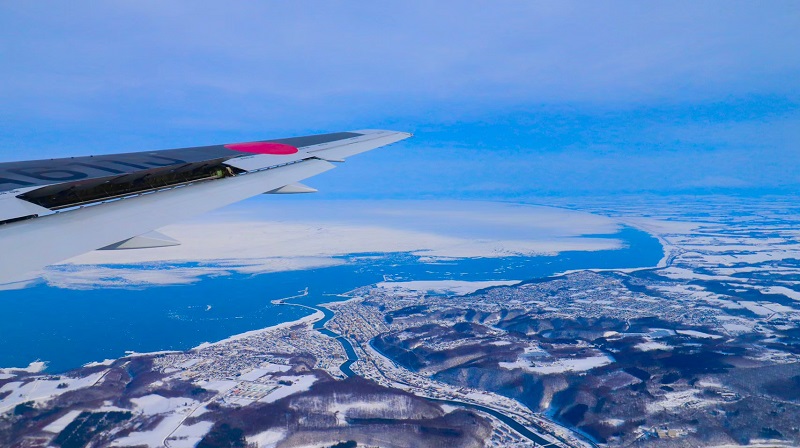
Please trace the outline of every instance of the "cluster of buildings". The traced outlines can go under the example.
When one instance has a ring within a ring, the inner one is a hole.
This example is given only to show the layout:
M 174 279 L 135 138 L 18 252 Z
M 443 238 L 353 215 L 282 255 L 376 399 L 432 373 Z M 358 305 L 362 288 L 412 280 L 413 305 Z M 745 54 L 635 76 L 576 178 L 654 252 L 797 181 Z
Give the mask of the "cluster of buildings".
M 165 354 L 154 358 L 154 369 L 161 372 L 178 374 L 184 379 L 198 381 L 238 380 L 249 371 L 260 368 L 265 365 L 281 365 L 290 366 L 290 360 L 299 355 L 312 355 L 314 362 L 312 368 L 324 370 L 334 377 L 344 377 L 339 367 L 348 359 L 341 344 L 333 338 L 324 335 L 312 328 L 309 320 L 292 326 L 286 325 L 256 331 L 216 343 L 202 346 L 190 351 Z
M 529 428 L 549 442 L 542 446 L 585 446 L 585 442 L 563 428 L 535 413 L 517 401 L 498 394 L 475 388 L 454 386 L 431 378 L 423 372 L 416 372 L 402 366 L 385 356 L 369 343 L 376 336 L 397 329 L 386 323 L 385 314 L 387 310 L 403 308 L 427 301 L 424 295 L 403 294 L 399 297 L 379 288 L 359 291 L 366 292 L 366 296 L 328 306 L 335 311 L 335 317 L 326 326 L 335 331 L 340 331 L 349 336 L 359 360 L 351 366 L 357 374 L 384 386 L 404 390 L 418 396 L 453 402 L 455 405 L 462 403 L 490 408 L 514 419 Z M 531 441 L 498 420 L 493 418 L 495 428 L 491 441 L 494 446 L 531 446 Z M 452 325 L 452 321 L 441 320 L 441 324 Z M 369 301 L 371 306 L 365 306 L 365 301 Z M 458 341 L 447 344 L 458 345 Z M 375 305 L 382 298 L 386 300 Z

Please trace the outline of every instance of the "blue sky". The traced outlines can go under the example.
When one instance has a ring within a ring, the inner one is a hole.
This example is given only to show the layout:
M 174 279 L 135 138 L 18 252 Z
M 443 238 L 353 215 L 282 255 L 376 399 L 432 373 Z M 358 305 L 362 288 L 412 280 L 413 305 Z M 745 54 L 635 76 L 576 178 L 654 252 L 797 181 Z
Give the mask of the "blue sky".
M 223 2 L 181 1 L 51 2 L 5 1 L 0 4 L 0 159 L 14 160 L 179 147 L 363 128 L 387 128 L 415 132 L 414 140 L 350 160 L 347 165 L 310 182 L 331 197 L 527 198 L 548 195 L 714 192 L 794 192 L 800 183 L 800 4 L 796 1 L 545 2 L 317 2 Z

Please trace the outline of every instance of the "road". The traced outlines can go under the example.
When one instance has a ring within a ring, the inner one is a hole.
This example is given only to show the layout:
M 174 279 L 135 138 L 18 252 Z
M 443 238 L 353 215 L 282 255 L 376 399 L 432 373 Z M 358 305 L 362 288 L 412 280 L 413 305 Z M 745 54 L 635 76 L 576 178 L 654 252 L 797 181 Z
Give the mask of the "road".
M 355 349 L 350 341 L 342 335 L 334 332 L 324 326 L 334 317 L 334 312 L 325 307 L 317 305 L 308 305 L 288 302 L 288 300 L 308 295 L 308 288 L 299 295 L 274 301 L 273 303 L 301 307 L 322 312 L 325 316 L 320 320 L 315 322 L 313 328 L 330 337 L 339 341 L 346 353 L 348 358 L 339 368 L 346 377 L 358 376 L 350 367 L 359 360 Z M 422 397 L 436 402 L 479 411 L 491 415 L 501 421 L 532 442 L 537 447 L 554 447 L 558 446 L 530 429 L 513 418 L 499 411 L 486 406 L 454 400 L 432 398 L 421 395 Z M 392 383 L 398 381 L 387 377 L 373 360 L 376 370 Z M 565 443 L 565 441 L 552 434 L 547 435 L 554 437 Z M 416 387 L 409 384 L 401 383 L 409 387 Z

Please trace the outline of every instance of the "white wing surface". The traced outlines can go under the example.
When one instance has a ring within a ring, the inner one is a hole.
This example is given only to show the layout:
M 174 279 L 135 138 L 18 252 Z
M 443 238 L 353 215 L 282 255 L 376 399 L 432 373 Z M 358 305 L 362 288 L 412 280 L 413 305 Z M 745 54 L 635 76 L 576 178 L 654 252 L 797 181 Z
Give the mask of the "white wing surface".
M 129 249 L 176 244 L 173 240 L 152 231 L 169 224 L 267 192 L 282 193 L 301 193 L 315 191 L 297 182 L 332 169 L 347 157 L 397 142 L 412 135 L 401 132 L 369 130 L 265 141 L 114 155 L 0 164 L 0 284 L 28 281 L 46 266 L 95 249 Z

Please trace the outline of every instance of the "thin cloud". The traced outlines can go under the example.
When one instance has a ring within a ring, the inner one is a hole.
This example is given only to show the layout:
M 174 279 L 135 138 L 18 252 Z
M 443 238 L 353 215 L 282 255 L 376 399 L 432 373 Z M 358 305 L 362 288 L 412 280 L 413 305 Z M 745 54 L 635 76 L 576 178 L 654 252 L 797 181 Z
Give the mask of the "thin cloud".
M 794 1 L 752 2 L 478 2 L 245 2 L 233 4 L 199 1 L 41 2 L 5 2 L 0 8 L 0 154 L 4 160 L 156 149 L 370 127 L 398 128 L 418 134 L 400 149 L 393 147 L 348 162 L 349 174 L 330 173 L 317 181 L 333 194 L 359 195 L 368 180 L 377 194 L 477 195 L 498 185 L 511 185 L 514 195 L 526 191 L 603 191 L 669 188 L 699 180 L 705 174 L 738 178 L 754 186 L 795 185 L 798 179 L 784 167 L 796 166 L 800 105 L 800 9 Z

